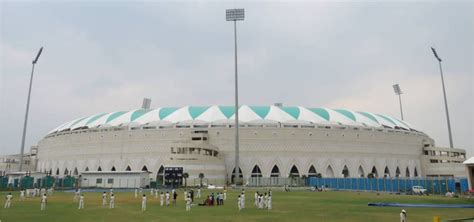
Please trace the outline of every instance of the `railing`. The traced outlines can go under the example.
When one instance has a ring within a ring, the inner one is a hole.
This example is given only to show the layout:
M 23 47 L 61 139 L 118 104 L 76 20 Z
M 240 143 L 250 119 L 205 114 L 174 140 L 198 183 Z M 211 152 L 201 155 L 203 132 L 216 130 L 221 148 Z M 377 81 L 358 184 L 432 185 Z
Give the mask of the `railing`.
M 444 194 L 449 191 L 452 192 L 467 192 L 468 188 L 467 178 L 415 178 L 320 178 L 312 177 L 307 179 L 299 178 L 264 177 L 252 177 L 248 179 L 248 186 L 253 186 L 257 187 L 264 186 L 311 186 L 324 187 L 335 190 L 351 190 L 364 191 L 383 192 L 400 193 L 411 192 L 413 186 L 422 186 L 430 194 Z

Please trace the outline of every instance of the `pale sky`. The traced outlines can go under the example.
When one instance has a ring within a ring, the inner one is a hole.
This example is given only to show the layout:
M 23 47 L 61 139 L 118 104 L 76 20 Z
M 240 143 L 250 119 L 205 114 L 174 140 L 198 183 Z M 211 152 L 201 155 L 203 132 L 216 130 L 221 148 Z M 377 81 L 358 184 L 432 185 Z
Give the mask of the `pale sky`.
M 44 51 L 36 67 L 31 102 L 26 151 L 44 137 L 49 131 L 67 121 L 97 113 L 140 108 L 143 96 L 152 98 L 152 107 L 195 105 L 232 105 L 234 97 L 233 78 L 233 24 L 225 21 L 225 8 L 243 7 L 246 11 L 245 21 L 238 23 L 240 104 L 270 105 L 276 102 L 311 107 L 343 108 L 387 114 L 396 117 L 400 117 L 398 101 L 391 86 L 398 82 L 402 88 L 405 120 L 434 139 L 438 146 L 447 147 L 449 143 L 438 65 L 430 50 L 430 46 L 436 47 L 442 59 L 455 148 L 468 149 L 468 156 L 474 155 L 473 111 L 474 1 L 366 2 L 295 2 L 291 3 L 253 2 L 182 1 L 178 3 L 165 2 L 109 1 L 72 1 L 64 3 L 57 1 L 29 1 L 17 2 L 0 0 L 0 123 L 0 154 L 19 153 L 31 64 L 38 49 L 44 45 Z

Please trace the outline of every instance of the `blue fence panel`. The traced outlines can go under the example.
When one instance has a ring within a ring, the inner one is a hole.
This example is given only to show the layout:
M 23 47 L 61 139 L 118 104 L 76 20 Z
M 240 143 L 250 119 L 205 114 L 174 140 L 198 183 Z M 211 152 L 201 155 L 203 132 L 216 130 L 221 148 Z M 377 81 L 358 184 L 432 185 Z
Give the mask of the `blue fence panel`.
M 460 179 L 460 183 L 461 191 L 462 193 L 467 192 L 469 188 L 467 178 L 462 178 L 464 179 Z
M 359 190 L 358 183 L 358 179 L 356 178 L 351 178 L 351 189 L 354 190 Z
M 377 191 L 384 191 L 384 179 L 377 179 Z
M 452 178 L 447 181 L 448 183 L 448 190 L 451 192 L 457 191 L 456 190 L 454 178 L 453 180 Z
M 422 186 L 426 189 L 428 193 L 443 194 L 449 191 L 456 191 L 456 187 L 457 181 L 459 181 L 458 188 L 462 192 L 466 192 L 468 189 L 468 185 L 467 178 L 456 178 L 458 179 L 450 178 L 412 178 L 414 179 L 406 178 L 312 178 L 307 179 L 310 186 L 316 186 L 320 187 L 325 186 L 332 189 L 373 191 L 386 192 L 410 192 L 413 186 Z

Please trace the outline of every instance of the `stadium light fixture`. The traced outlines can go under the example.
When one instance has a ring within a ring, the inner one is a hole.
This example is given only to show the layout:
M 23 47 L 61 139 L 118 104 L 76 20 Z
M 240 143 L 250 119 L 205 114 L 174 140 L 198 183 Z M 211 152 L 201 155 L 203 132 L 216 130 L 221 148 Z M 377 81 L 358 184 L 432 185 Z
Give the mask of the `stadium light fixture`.
M 399 84 L 394 84 L 393 87 L 395 94 L 398 95 L 399 99 L 400 109 L 401 115 L 401 119 L 404 120 L 403 114 L 402 103 L 401 98 L 401 94 L 403 94 L 403 92 L 402 92 L 400 87 Z
M 445 109 L 447 121 L 449 138 L 450 146 L 452 148 L 454 148 L 453 143 L 451 128 L 449 114 L 447 102 L 447 99 L 445 87 L 443 74 L 442 67 L 442 63 L 441 65 L 442 60 L 438 55 L 436 50 L 434 49 L 436 48 L 431 47 L 433 54 L 437 60 L 439 64 L 440 73 L 442 82 L 442 86 L 443 92 Z
M 29 107 L 30 103 L 31 93 L 33 78 L 34 70 L 36 62 L 37 63 L 40 56 L 43 50 L 43 47 L 41 47 L 38 52 L 35 58 L 32 62 L 32 69 L 30 77 L 30 81 L 28 94 L 26 108 L 24 123 L 22 136 L 21 147 L 20 160 L 20 164 L 19 171 L 22 172 L 23 168 L 24 150 L 26 134 L 27 124 L 29 111 Z
M 235 63 L 235 169 L 234 184 L 240 184 L 239 157 L 239 122 L 238 107 L 239 109 L 238 102 L 238 76 L 237 53 L 237 34 L 236 21 L 244 21 L 245 14 L 244 9 L 226 9 L 226 21 L 234 21 L 234 45 L 235 51 L 234 49 Z

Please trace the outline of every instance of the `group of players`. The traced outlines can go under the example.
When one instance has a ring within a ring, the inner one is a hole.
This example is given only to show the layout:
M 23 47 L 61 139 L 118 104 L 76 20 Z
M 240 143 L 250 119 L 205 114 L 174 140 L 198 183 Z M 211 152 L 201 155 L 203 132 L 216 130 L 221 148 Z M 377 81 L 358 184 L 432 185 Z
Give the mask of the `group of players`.
M 40 196 L 41 211 L 45 211 L 46 207 L 48 196 L 52 196 L 54 190 L 50 189 L 44 191 L 33 189 L 32 192 L 24 190 L 20 190 L 20 201 L 24 201 L 25 195 L 35 197 Z M 174 189 L 169 192 L 161 192 L 157 189 L 152 188 L 150 191 L 150 195 L 160 199 L 160 206 L 170 206 L 172 200 L 173 205 L 176 204 L 176 200 L 178 195 Z M 262 194 L 257 191 L 255 194 L 255 208 L 272 210 L 272 193 L 270 189 L 269 191 Z M 111 209 L 115 209 L 115 196 L 112 188 L 108 193 L 104 191 L 102 194 L 102 206 Z M 85 203 L 85 199 L 84 195 L 81 191 L 81 189 L 76 189 L 74 193 L 73 202 L 78 202 L 78 210 L 84 209 Z M 186 206 L 186 211 L 191 211 L 191 206 L 193 205 L 194 197 L 194 190 L 184 190 L 184 199 Z M 141 210 L 146 212 L 147 201 L 147 197 L 143 192 L 143 188 L 136 188 L 134 194 L 135 198 L 141 197 Z M 238 207 L 239 211 L 245 208 L 245 190 L 242 190 L 242 192 L 238 197 Z M 10 208 L 13 198 L 13 194 L 8 193 L 5 198 L 4 208 Z M 218 205 L 222 205 L 227 196 L 226 190 L 222 193 L 218 193 Z M 198 187 L 196 197 L 201 199 L 201 189 Z
M 271 210 L 272 208 L 272 192 L 270 189 L 267 194 L 267 191 L 263 194 L 256 191 L 254 195 L 254 206 L 258 208 L 259 209 L 264 209 Z M 240 211 L 245 208 L 245 190 L 242 190 L 241 194 L 238 197 L 237 205 L 239 210 Z

